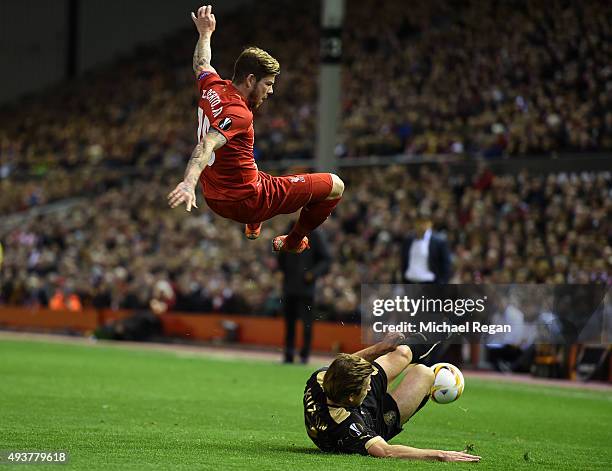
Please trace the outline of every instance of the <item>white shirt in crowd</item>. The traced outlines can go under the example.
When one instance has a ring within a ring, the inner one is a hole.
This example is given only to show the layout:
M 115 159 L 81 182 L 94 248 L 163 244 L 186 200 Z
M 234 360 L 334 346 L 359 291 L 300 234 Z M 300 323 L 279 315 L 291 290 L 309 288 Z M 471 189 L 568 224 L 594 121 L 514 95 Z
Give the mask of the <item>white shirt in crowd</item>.
M 524 313 L 517 307 L 509 303 L 502 312 L 497 312 L 491 317 L 490 324 L 511 325 L 511 332 L 503 333 L 496 333 L 489 336 L 487 346 L 492 347 L 500 347 L 506 345 L 514 345 L 519 347 L 524 345 L 529 344 L 529 337 L 531 333 L 525 323 Z M 536 333 L 534 328 L 533 333 Z
M 405 273 L 406 279 L 413 282 L 431 282 L 435 280 L 435 274 L 430 270 L 428 265 L 429 251 L 429 245 L 432 233 L 432 229 L 428 229 L 421 239 L 414 239 L 409 252 L 408 267 Z

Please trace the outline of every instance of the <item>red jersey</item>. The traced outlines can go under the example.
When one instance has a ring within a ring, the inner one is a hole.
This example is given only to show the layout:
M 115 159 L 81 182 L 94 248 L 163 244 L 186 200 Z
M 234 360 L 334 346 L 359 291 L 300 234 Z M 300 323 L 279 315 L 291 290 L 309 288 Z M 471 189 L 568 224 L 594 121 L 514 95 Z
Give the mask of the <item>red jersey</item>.
M 203 72 L 198 78 L 199 101 L 198 108 L 198 128 L 197 133 L 198 143 L 202 140 L 211 126 L 227 138 L 226 144 L 214 152 L 207 166 L 202 172 L 200 179 L 205 197 L 214 200 L 223 200 L 240 201 L 257 194 L 258 182 L 258 169 L 253 156 L 254 137 L 253 116 L 245 100 L 230 80 L 222 80 L 215 72 Z

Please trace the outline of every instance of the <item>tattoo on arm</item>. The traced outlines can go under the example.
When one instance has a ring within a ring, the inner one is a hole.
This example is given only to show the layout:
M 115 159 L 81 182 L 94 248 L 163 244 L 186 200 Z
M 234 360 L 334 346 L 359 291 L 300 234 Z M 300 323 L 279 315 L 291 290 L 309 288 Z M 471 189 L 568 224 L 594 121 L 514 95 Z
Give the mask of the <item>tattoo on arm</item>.
M 202 171 L 208 162 L 211 154 L 206 158 L 204 144 L 202 142 L 197 144 L 193 151 L 190 159 L 187 165 L 184 176 L 184 181 L 190 185 L 195 187 Z
M 213 151 L 218 149 L 227 143 L 227 140 L 223 134 L 214 128 L 210 128 L 206 136 L 205 135 L 205 140 L 210 142 L 213 147 Z
M 196 74 L 198 73 L 200 69 L 205 67 L 210 66 L 211 56 L 212 55 L 210 43 L 211 35 L 201 35 L 196 45 L 193 57 L 193 69 Z
M 209 131 L 201 142 L 197 144 L 193 151 L 184 175 L 184 181 L 194 187 L 195 187 L 202 171 L 209 162 L 213 152 L 223 146 L 227 141 L 225 137 L 220 132 L 215 129 L 210 129 Z

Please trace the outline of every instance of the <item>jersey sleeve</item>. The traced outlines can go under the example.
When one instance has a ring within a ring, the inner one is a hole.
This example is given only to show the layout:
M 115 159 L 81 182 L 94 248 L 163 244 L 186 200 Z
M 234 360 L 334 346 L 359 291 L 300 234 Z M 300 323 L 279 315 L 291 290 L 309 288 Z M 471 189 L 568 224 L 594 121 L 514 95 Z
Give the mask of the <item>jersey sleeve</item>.
M 340 452 L 347 453 L 357 453 L 363 455 L 368 455 L 368 448 L 377 442 L 383 439 L 375 431 L 368 427 L 360 416 L 352 412 L 342 423 L 337 432 L 338 436 L 338 447 Z
M 208 85 L 212 82 L 220 80 L 220 78 L 218 74 L 214 72 L 210 71 L 202 71 L 197 77 L 197 84 L 198 90 L 201 94 L 204 89 L 209 88 Z
M 252 123 L 252 117 L 248 111 L 244 107 L 237 105 L 230 105 L 223 108 L 222 112 L 214 120 L 211 124 L 211 126 L 221 133 L 225 137 L 228 142 L 235 136 L 243 132 L 247 131 Z

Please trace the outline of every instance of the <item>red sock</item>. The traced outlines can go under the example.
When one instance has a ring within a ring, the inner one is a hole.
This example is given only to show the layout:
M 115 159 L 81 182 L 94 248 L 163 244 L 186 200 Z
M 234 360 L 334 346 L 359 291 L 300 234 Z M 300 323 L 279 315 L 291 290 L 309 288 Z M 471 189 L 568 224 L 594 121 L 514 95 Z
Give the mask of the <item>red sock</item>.
M 327 219 L 342 198 L 341 197 L 333 200 L 325 200 L 314 203 L 310 203 L 303 207 L 298 220 L 286 238 L 285 243 L 289 249 L 297 247 L 302 239 L 319 226 Z

